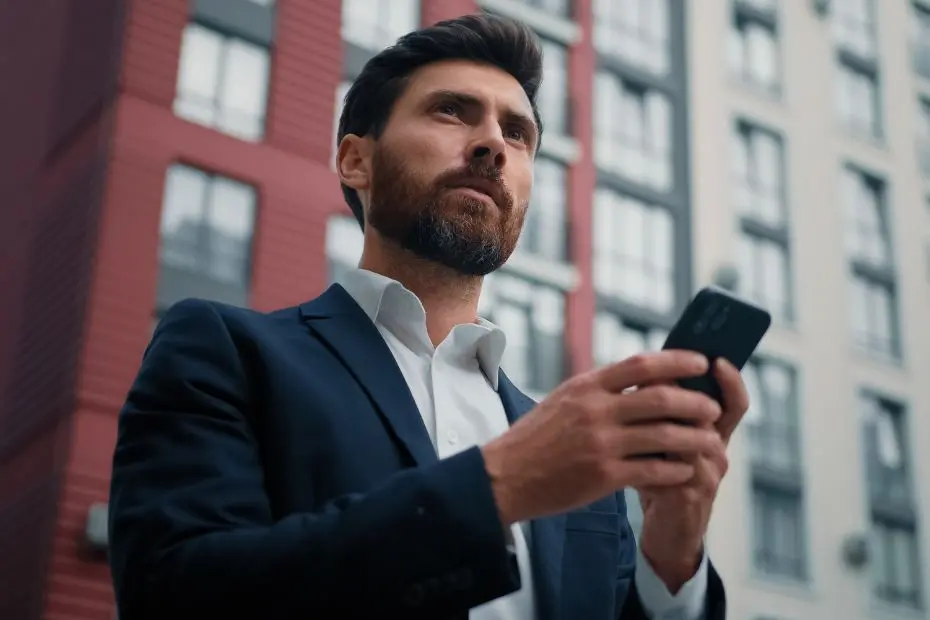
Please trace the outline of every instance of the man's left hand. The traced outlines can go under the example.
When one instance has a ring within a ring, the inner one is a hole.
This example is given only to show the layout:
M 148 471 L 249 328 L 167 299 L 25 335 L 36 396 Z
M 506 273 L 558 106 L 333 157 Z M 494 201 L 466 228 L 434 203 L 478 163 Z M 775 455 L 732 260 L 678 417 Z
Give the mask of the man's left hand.
M 716 378 L 722 388 L 723 400 L 723 411 L 715 426 L 722 440 L 713 452 L 692 456 L 696 472 L 691 481 L 681 486 L 658 489 L 639 489 L 644 518 L 639 547 L 659 578 L 664 582 L 671 593 L 676 593 L 697 571 L 703 555 L 703 542 L 707 529 L 712 508 L 720 483 L 728 468 L 726 449 L 730 438 L 749 406 L 748 395 L 739 372 L 731 363 L 719 358 L 714 368 Z

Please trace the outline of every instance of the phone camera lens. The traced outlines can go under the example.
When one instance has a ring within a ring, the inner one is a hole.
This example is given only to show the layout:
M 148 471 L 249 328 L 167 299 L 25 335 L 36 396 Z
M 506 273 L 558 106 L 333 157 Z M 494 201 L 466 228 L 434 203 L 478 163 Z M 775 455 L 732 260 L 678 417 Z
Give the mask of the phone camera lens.
M 718 331 L 727 323 L 730 306 L 724 306 L 720 311 L 714 318 L 710 326 L 711 331 L 714 332 Z

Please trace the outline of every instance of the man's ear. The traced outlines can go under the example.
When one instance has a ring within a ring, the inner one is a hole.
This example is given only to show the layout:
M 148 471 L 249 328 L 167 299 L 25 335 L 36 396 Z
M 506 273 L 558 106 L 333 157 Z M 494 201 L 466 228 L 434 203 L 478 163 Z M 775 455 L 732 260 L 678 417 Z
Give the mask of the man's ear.
M 336 169 L 341 183 L 359 192 L 369 190 L 371 181 L 371 164 L 372 142 L 369 138 L 365 138 L 352 134 L 347 134 L 342 139 L 337 150 L 336 163 Z

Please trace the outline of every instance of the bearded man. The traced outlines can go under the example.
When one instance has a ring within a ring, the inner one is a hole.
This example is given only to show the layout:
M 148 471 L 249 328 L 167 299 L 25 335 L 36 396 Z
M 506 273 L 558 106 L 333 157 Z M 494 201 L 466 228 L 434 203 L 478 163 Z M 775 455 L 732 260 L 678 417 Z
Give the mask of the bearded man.
M 501 267 L 515 249 L 532 193 L 534 159 L 543 133 L 535 102 L 542 75 L 540 45 L 530 30 L 515 21 L 485 15 L 461 17 L 410 33 L 370 60 L 347 94 L 338 134 L 337 170 L 346 199 L 365 234 L 359 266 L 313 301 L 267 314 L 202 300 L 183 300 L 168 311 L 153 337 L 119 419 L 110 502 L 111 566 L 122 620 L 371 618 L 449 620 L 719 620 L 725 616 L 724 587 L 705 554 L 703 540 L 718 484 L 726 469 L 725 443 L 748 405 L 738 371 L 724 364 L 714 369 L 725 393 L 723 406 L 699 393 L 675 387 L 675 379 L 708 373 L 708 359 L 682 350 L 643 354 L 569 379 L 538 404 L 520 392 L 500 369 L 506 335 L 475 313 L 483 277 Z M 645 520 L 638 548 L 627 519 L 623 488 L 641 490 Z

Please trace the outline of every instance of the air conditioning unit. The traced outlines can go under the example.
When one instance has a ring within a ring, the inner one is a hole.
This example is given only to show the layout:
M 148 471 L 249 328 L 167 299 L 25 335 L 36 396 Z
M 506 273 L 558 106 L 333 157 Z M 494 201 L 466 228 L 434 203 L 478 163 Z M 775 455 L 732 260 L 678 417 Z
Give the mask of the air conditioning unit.
M 863 533 L 848 535 L 843 541 L 842 546 L 842 558 L 845 565 L 854 569 L 860 569 L 867 565 L 870 559 L 870 550 L 868 538 Z

